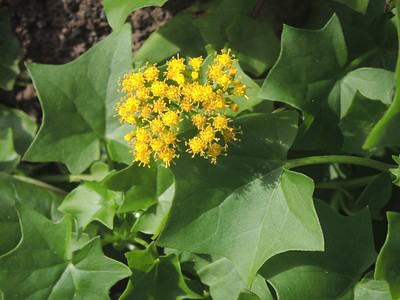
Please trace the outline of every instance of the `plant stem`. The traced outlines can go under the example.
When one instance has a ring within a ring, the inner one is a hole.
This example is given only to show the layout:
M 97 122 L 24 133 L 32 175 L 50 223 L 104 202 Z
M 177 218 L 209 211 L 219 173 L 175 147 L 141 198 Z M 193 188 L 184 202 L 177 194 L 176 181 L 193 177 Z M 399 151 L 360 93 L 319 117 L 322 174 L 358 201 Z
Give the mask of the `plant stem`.
M 110 171 L 114 169 L 114 164 L 110 154 L 108 150 L 107 144 L 106 140 L 103 140 L 103 143 L 107 159 L 107 163 Z
M 80 175 L 76 175 L 70 174 L 72 175 L 48 175 L 38 176 L 39 179 L 44 181 L 55 182 L 79 182 L 83 180 L 90 181 L 95 181 L 95 177 L 91 175 L 86 175 L 84 174 Z
M 338 155 L 326 155 L 322 156 L 314 156 L 296 159 L 288 160 L 285 165 L 286 169 L 290 169 L 298 167 L 303 166 L 318 164 L 324 164 L 341 163 L 358 165 L 368 167 L 382 171 L 386 171 L 391 168 L 396 168 L 397 166 L 384 163 L 374 160 L 366 158 L 354 156 Z
M 67 194 L 67 192 L 61 189 L 51 185 L 39 180 L 32 178 L 20 175 L 13 175 L 13 177 L 19 180 L 44 188 L 55 191 L 56 192 L 64 194 Z
M 316 184 L 316 188 L 322 189 L 326 189 L 347 188 L 355 188 L 367 185 L 379 175 L 371 175 L 373 176 L 368 176 L 359 178 L 343 180 L 336 180 L 320 182 Z

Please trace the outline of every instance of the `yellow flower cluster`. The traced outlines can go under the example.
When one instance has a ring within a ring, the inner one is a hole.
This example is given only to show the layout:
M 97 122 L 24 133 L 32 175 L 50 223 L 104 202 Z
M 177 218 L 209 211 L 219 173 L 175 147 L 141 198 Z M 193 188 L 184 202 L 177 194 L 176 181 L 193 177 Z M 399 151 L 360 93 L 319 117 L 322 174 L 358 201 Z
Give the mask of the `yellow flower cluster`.
M 135 125 L 135 129 L 126 135 L 125 139 L 134 147 L 133 154 L 139 165 L 149 165 L 152 157 L 156 160 L 161 160 L 165 167 L 169 167 L 174 158 L 178 157 L 177 150 L 179 125 L 184 118 L 189 119 L 198 131 L 194 137 L 185 142 L 187 148 L 185 152 L 211 159 L 214 164 L 218 156 L 225 154 L 230 140 L 235 140 L 238 130 L 231 125 L 232 120 L 226 116 L 228 109 L 237 111 L 238 107 L 230 98 L 230 96 L 246 96 L 246 86 L 238 79 L 234 80 L 238 70 L 234 67 L 235 58 L 229 51 L 222 50 L 220 54 L 216 53 L 214 60 L 203 73 L 205 78 L 201 78 L 203 57 L 189 58 L 187 65 L 184 58 L 175 57 L 167 62 L 167 71 L 161 75 L 157 66 L 148 64 L 136 72 L 130 72 L 119 79 L 118 83 L 120 87 L 119 92 L 124 94 L 116 108 L 120 121 Z

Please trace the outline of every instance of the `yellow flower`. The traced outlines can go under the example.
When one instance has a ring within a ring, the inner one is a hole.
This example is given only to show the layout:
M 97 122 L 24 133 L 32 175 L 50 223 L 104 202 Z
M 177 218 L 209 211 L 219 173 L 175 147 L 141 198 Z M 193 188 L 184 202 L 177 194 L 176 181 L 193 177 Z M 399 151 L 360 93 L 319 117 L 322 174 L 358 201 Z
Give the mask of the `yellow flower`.
M 154 65 L 147 67 L 147 68 L 144 73 L 144 76 L 147 81 L 150 82 L 154 81 L 158 79 L 159 73 L 160 72 L 155 65 Z
M 166 95 L 165 95 L 169 100 L 170 101 L 175 101 L 179 100 L 179 99 L 181 95 L 181 91 L 179 87 L 177 86 L 169 85 L 166 91 Z
M 165 97 L 166 91 L 168 87 L 168 86 L 165 82 L 161 81 L 154 81 L 151 86 L 151 91 L 155 97 Z
M 230 49 L 229 48 L 228 53 L 224 48 L 222 51 L 221 49 L 221 54 L 219 55 L 216 53 L 215 63 L 222 67 L 230 67 L 232 64 L 232 59 L 229 53 L 230 53 Z
M 142 100 L 146 100 L 150 99 L 150 91 L 149 89 L 145 87 L 142 87 L 136 90 L 136 96 L 137 98 Z
M 200 56 L 201 57 L 191 58 L 189 60 L 189 65 L 193 66 L 192 67 L 195 71 L 199 71 L 202 63 L 203 62 L 203 58 Z
M 195 71 L 191 73 L 191 76 L 193 80 L 198 80 L 199 78 L 199 73 L 196 71 Z
M 228 122 L 231 120 L 224 115 L 219 115 L 213 118 L 213 126 L 216 130 L 221 131 L 228 128 Z
M 149 118 L 152 112 L 152 108 L 150 106 L 146 105 L 147 106 L 143 106 L 141 112 L 141 114 L 142 118 L 147 119 Z
M 227 88 L 231 83 L 233 79 L 228 75 L 225 74 L 223 75 L 218 79 L 218 83 L 225 88 Z
M 200 114 L 196 114 L 192 119 L 193 126 L 194 124 L 198 129 L 202 129 L 204 126 L 206 122 L 206 117 L 204 115 Z
M 156 113 L 160 114 L 167 110 L 166 103 L 165 104 L 164 100 L 160 99 L 155 101 L 154 100 L 153 107 L 153 111 Z
M 211 162 L 215 164 L 216 163 L 216 159 L 220 154 L 221 156 L 222 150 L 222 146 L 217 143 L 212 143 L 209 147 L 207 151 L 207 154 L 210 158 L 211 156 Z
M 220 65 L 210 65 L 208 70 L 207 72 L 208 78 L 212 80 L 214 82 L 221 78 L 224 74 L 223 75 L 223 71 Z
M 160 159 L 164 162 L 164 167 L 167 168 L 169 167 L 172 160 L 176 157 L 178 157 L 178 155 L 176 155 L 175 149 L 166 147 L 159 152 L 157 154 Z
M 180 120 L 179 116 L 179 112 L 170 110 L 163 114 L 162 119 L 163 123 L 167 126 L 172 127 L 178 124 Z
M 166 147 L 166 145 L 163 140 L 159 138 L 154 138 L 156 139 L 153 139 L 150 143 L 151 148 L 155 151 L 157 152 L 162 151 L 162 149 Z
M 209 126 L 204 129 L 200 131 L 199 135 L 202 140 L 207 143 L 210 143 L 214 140 L 218 140 L 215 137 L 215 129 L 211 126 Z
M 234 83 L 234 95 L 239 96 L 245 96 L 246 94 L 246 85 L 245 85 L 238 80 L 237 79 Z
M 137 127 L 136 132 L 136 142 L 140 142 L 144 143 L 148 142 L 151 138 L 151 134 L 145 128 L 141 127 Z
M 197 154 L 198 154 L 202 155 L 207 145 L 206 144 L 200 137 L 196 136 L 194 138 L 190 139 L 188 143 L 186 143 L 189 147 L 190 148 L 185 151 L 193 154 L 192 158 L 193 157 Z
M 159 119 L 158 118 L 150 121 L 150 128 L 152 133 L 155 134 L 161 133 L 164 130 L 165 126 L 163 122 Z
M 172 145 L 174 148 L 176 145 L 177 137 L 175 133 L 171 131 L 167 130 L 169 131 L 165 131 L 161 132 L 160 137 L 160 138 L 164 143 L 168 145 Z
M 167 63 L 167 71 L 166 75 L 167 79 L 171 79 L 175 81 L 177 81 L 177 78 L 185 71 L 186 67 L 184 61 L 184 60 L 185 59 L 177 57 L 179 58 L 173 58 L 169 61 Z
M 135 132 L 133 131 L 131 132 L 130 132 L 124 136 L 124 139 L 129 142 L 130 141 L 132 140 L 135 134 Z
M 182 111 L 187 112 L 189 112 L 193 110 L 193 103 L 189 100 L 191 99 L 184 98 L 180 103 L 180 107 Z

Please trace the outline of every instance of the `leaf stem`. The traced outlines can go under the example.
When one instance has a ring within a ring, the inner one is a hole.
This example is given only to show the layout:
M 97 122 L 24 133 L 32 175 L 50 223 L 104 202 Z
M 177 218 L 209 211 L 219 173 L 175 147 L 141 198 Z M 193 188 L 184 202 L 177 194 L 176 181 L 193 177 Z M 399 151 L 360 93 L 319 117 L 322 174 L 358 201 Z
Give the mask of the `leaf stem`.
M 114 164 L 108 149 L 106 140 L 103 140 L 103 143 L 106 155 L 107 161 L 108 166 L 110 171 L 114 169 Z
M 371 175 L 373 176 L 368 176 L 359 178 L 342 180 L 338 180 L 326 181 L 320 182 L 316 184 L 316 188 L 323 189 L 327 189 L 348 188 L 355 188 L 367 185 L 379 175 Z
M 19 180 L 44 188 L 55 191 L 56 192 L 64 194 L 65 194 L 69 193 L 59 188 L 52 185 L 46 183 L 42 181 L 32 178 L 21 175 L 13 175 L 13 177 Z
M 358 165 L 368 167 L 382 171 L 386 171 L 391 168 L 396 168 L 396 166 L 384 163 L 379 161 L 361 157 L 354 156 L 338 155 L 325 155 L 323 156 L 315 156 L 307 157 L 296 159 L 288 160 L 285 165 L 286 169 L 290 169 L 302 166 L 312 165 L 319 164 L 324 164 L 341 163 Z
M 39 179 L 44 181 L 55 182 L 79 182 L 83 180 L 88 181 L 95 181 L 96 179 L 94 176 L 90 175 L 80 174 L 82 175 L 75 175 L 72 174 L 68 175 L 48 175 L 38 176 Z

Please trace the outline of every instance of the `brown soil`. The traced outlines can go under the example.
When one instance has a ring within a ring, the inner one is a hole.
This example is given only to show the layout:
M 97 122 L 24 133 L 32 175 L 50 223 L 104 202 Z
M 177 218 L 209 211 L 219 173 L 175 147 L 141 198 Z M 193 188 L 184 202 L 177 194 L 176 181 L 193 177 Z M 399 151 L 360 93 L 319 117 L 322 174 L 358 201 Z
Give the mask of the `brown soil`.
M 111 32 L 107 22 L 104 10 L 99 0 L 0 0 L 0 7 L 7 6 L 11 12 L 11 26 L 25 53 L 25 61 L 50 64 L 61 64 L 69 62 L 75 59 Z M 133 12 L 129 17 L 133 30 L 133 51 L 137 50 L 150 34 L 166 23 L 173 15 L 194 2 L 193 0 L 171 0 L 162 8 L 157 7 L 145 8 Z M 18 86 L 11 92 L 0 91 L 0 101 L 10 106 L 20 108 L 37 119 L 41 118 L 41 112 L 34 88 L 28 79 L 25 86 Z

